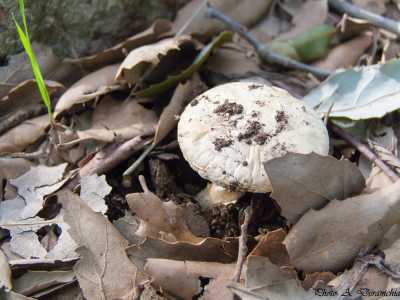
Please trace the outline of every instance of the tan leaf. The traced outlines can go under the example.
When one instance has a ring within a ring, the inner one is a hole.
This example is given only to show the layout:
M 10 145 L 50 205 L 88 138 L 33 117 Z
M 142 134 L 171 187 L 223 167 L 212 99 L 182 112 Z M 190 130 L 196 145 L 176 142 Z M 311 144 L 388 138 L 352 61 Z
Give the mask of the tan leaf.
M 177 126 L 179 116 L 182 112 L 187 103 L 206 90 L 207 88 L 196 73 L 192 78 L 185 82 L 178 85 L 171 99 L 169 104 L 165 107 L 159 119 L 153 143 L 157 144 L 168 135 L 169 132 Z
M 186 260 L 204 262 L 217 262 L 226 264 L 235 262 L 237 257 L 237 242 L 223 240 L 212 238 L 207 238 L 198 243 L 180 242 L 170 242 L 163 240 L 147 237 L 143 242 L 137 245 L 132 245 L 125 249 L 129 257 L 140 270 L 143 270 L 147 260 L 151 258 L 169 259 L 185 261 Z
M 331 50 L 327 56 L 314 64 L 317 67 L 330 71 L 334 71 L 341 68 L 348 68 L 354 66 L 358 60 L 371 45 L 372 43 L 372 36 L 368 35 L 364 35 L 359 37 L 358 37 L 337 46 Z
M 6 255 L 0 249 L 0 290 L 2 289 L 9 290 L 12 288 L 11 277 L 11 269 L 10 269 Z
M 207 11 L 203 0 L 192 0 L 179 11 L 176 19 L 173 24 L 173 29 L 176 33 L 183 28 L 188 21 L 201 6 L 201 10 L 198 14 L 189 24 L 183 32 L 187 34 L 199 34 L 209 36 L 213 35 L 224 29 L 224 25 L 220 22 L 216 20 L 210 20 L 207 16 Z M 268 0 L 210 0 L 209 3 L 214 6 L 225 14 L 246 26 L 250 26 L 256 23 L 268 10 L 272 1 Z
M 371 171 L 370 175 L 369 176 L 366 180 L 366 187 L 364 191 L 364 193 L 370 193 L 375 191 L 381 188 L 387 187 L 393 184 L 392 180 L 378 167 L 374 166 Z
M 145 268 L 146 273 L 150 275 L 153 279 L 153 283 L 159 286 L 164 290 L 177 297 L 184 299 L 191 299 L 201 292 L 201 283 L 199 278 L 208 278 L 212 281 L 206 287 L 202 299 L 208 299 L 231 300 L 233 295 L 225 286 L 231 282 L 231 278 L 235 268 L 235 264 L 224 264 L 212 262 L 204 262 L 182 261 L 163 259 L 148 259 Z
M 77 131 L 78 139 L 67 143 L 64 145 L 73 145 L 82 141 L 91 140 L 110 143 L 111 142 L 121 142 L 132 138 L 136 136 L 146 135 L 150 135 L 154 133 L 157 121 L 157 118 L 154 111 L 146 109 L 135 101 L 129 98 L 123 102 L 115 100 L 110 97 L 105 97 L 96 108 L 92 116 L 91 125 L 90 129 Z
M 227 44 L 220 48 L 215 50 L 213 54 L 209 59 L 205 67 L 209 71 L 222 75 L 228 78 L 228 79 L 232 79 L 254 75 L 261 73 L 261 70 L 259 64 L 259 60 L 257 56 L 253 56 L 249 57 L 246 49 L 241 48 L 232 44 Z
M 135 292 L 135 286 L 137 269 L 129 260 L 124 250 L 128 243 L 102 214 L 92 211 L 78 196 L 67 190 L 63 190 L 58 193 L 58 199 L 62 204 L 66 211 L 65 221 L 71 226 L 70 233 L 79 246 L 77 251 L 82 257 L 74 267 L 74 271 L 84 295 L 88 299 L 133 299 Z
M 81 65 L 83 67 L 89 69 L 93 69 L 101 67 L 110 64 L 112 64 L 124 59 L 124 53 L 129 51 L 140 46 L 156 42 L 158 39 L 169 32 L 170 32 L 172 25 L 169 21 L 165 20 L 156 20 L 149 28 L 130 37 L 124 41 L 114 46 L 99 53 L 92 55 L 75 59 L 68 59 L 69 62 Z
M 28 171 L 33 165 L 31 162 L 25 159 L 21 158 L 0 158 L 0 178 L 7 179 L 13 179 L 20 176 Z
M 107 206 L 104 199 L 111 191 L 112 187 L 107 183 L 105 175 L 99 176 L 97 174 L 93 174 L 93 175 L 81 177 L 81 182 L 80 197 L 93 211 L 98 212 L 105 214 L 107 210 Z
M 278 36 L 278 40 L 284 40 L 292 38 L 316 26 L 324 24 L 327 18 L 328 14 L 328 0 L 308 0 L 301 3 L 300 7 L 295 10 L 292 21 L 294 27 L 289 31 Z
M 131 51 L 121 64 L 119 67 L 115 77 L 117 81 L 126 82 L 132 85 L 136 84 L 143 75 L 156 66 L 171 53 L 180 51 L 186 45 L 194 43 L 189 36 L 181 36 L 174 38 L 167 38 L 153 44 L 139 47 Z
M 44 136 L 49 125 L 49 118 L 46 114 L 42 116 L 38 117 L 25 121 L 16 127 L 11 129 L 2 135 L 0 137 L 0 153 L 18 152 L 22 151 L 30 145 L 34 143 Z
M 268 232 L 266 235 L 262 236 L 258 243 L 249 255 L 263 256 L 268 258 L 272 263 L 278 266 L 290 266 L 290 259 L 285 246 L 283 242 L 286 236 L 286 232 L 282 229 L 279 229 L 274 231 Z
M 70 109 L 75 105 L 90 101 L 100 96 L 110 92 L 117 89 L 120 89 L 120 85 L 115 82 L 114 78 L 120 64 L 115 64 L 104 67 L 94 72 L 87 75 L 71 86 L 61 97 L 58 101 L 55 107 L 54 117 L 55 117 L 61 113 Z
M 307 272 L 330 271 L 337 271 L 342 270 L 352 262 L 361 249 L 371 248 L 381 241 L 384 235 L 394 224 L 398 223 L 400 218 L 398 211 L 400 204 L 400 180 L 390 186 L 369 194 L 346 199 L 342 201 L 332 201 L 320 211 L 309 210 L 293 227 L 284 241 L 292 262 L 295 267 Z
M 42 98 L 38 90 L 37 85 L 35 80 L 26 80 L 13 88 L 9 91 L 7 95 L 3 97 L 0 101 L 0 120 L 5 119 L 12 113 L 29 108 L 42 105 Z M 46 86 L 50 97 L 57 92 L 61 91 L 64 87 L 63 85 L 57 82 L 53 81 L 45 81 Z
M 304 155 L 302 154 L 289 153 L 283 157 L 274 159 L 264 163 L 267 174 L 271 181 L 273 189 L 272 198 L 276 200 L 282 210 L 282 215 L 286 218 L 293 224 L 310 208 L 318 209 L 327 204 L 330 200 L 339 199 L 341 200 L 361 192 L 365 185 L 365 180 L 358 168 L 353 164 L 345 160 L 340 161 L 330 156 L 321 156 L 314 153 Z
M 189 229 L 185 221 L 183 209 L 171 201 L 165 202 L 161 201 L 156 195 L 149 191 L 144 181 L 144 177 L 140 176 L 139 180 L 144 191 L 143 193 L 138 193 L 128 194 L 126 197 L 130 209 L 141 221 L 138 229 L 136 235 L 143 237 L 161 238 L 170 241 L 174 241 L 199 242 L 205 239 L 196 237 Z

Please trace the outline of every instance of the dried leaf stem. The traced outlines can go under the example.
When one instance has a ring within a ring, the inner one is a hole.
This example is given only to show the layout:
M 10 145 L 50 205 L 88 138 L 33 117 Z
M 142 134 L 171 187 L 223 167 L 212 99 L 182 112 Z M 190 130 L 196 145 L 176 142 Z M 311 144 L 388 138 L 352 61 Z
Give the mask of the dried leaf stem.
M 329 128 L 335 133 L 357 149 L 364 156 L 375 164 L 395 183 L 399 178 L 400 180 L 400 176 L 393 171 L 387 164 L 378 157 L 378 155 L 373 152 L 368 146 L 364 144 L 355 137 L 354 137 L 339 127 L 329 122 Z
M 236 282 L 239 282 L 244 263 L 248 252 L 247 242 L 248 238 L 248 226 L 251 218 L 252 212 L 252 207 L 250 204 L 244 211 L 244 220 L 242 225 L 241 226 L 241 234 L 239 238 L 239 242 L 238 257 L 236 266 L 234 274 L 232 280 Z
M 339 0 L 328 0 L 330 6 L 341 13 L 345 13 L 351 16 L 358 18 L 364 19 L 381 28 L 385 29 L 398 35 L 400 35 L 400 22 L 381 16 L 366 10 L 348 2 Z
M 247 28 L 233 19 L 226 15 L 222 12 L 213 6 L 208 3 L 207 9 L 207 13 L 210 18 L 217 19 L 223 23 L 233 31 L 237 33 L 252 45 L 262 60 L 271 63 L 277 64 L 285 67 L 299 70 L 303 71 L 308 72 L 319 78 L 323 79 L 329 76 L 330 72 L 311 66 L 289 58 L 280 55 L 274 52 L 266 45 L 259 42 L 252 34 L 248 32 Z

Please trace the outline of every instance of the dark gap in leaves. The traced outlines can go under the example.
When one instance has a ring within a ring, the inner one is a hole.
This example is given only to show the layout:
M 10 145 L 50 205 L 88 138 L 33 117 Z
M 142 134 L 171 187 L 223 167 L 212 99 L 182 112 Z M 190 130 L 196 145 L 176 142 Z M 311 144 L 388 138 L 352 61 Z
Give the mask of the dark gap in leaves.
M 205 289 L 206 286 L 210 283 L 211 279 L 207 277 L 205 277 L 199 276 L 200 285 L 201 289 L 199 293 L 195 295 L 194 295 L 192 299 L 195 300 L 199 299 L 203 296 Z
M 62 206 L 61 204 L 57 202 L 57 196 L 55 195 L 51 195 L 46 199 L 44 208 L 40 211 L 39 210 L 38 216 L 44 219 L 50 219 L 55 218 L 58 214 Z

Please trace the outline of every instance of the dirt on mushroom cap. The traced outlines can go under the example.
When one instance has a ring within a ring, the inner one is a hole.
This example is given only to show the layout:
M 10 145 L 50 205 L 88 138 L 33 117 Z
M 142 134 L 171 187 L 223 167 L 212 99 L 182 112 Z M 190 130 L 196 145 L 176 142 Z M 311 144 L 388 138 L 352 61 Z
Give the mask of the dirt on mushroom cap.
M 263 162 L 284 155 L 288 152 L 307 153 L 313 152 L 327 156 L 329 148 L 329 140 L 326 128 L 320 118 L 301 101 L 293 97 L 286 91 L 282 89 L 250 82 L 235 82 L 218 86 L 195 98 L 196 106 L 188 105 L 182 115 L 178 127 L 178 140 L 184 157 L 201 176 L 221 186 L 242 191 L 263 192 L 271 191 L 271 185 L 263 166 Z

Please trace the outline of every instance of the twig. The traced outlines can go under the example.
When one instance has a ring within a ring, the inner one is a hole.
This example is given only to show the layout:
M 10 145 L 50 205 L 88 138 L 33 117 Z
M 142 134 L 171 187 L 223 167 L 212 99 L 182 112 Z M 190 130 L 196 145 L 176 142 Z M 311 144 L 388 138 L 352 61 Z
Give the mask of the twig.
M 345 1 L 335 0 L 328 0 L 330 6 L 331 6 L 336 10 L 342 13 L 345 13 L 351 16 L 358 18 L 364 19 L 368 21 L 377 26 L 399 35 L 400 35 L 400 23 L 393 20 L 376 14 L 371 12 L 352 4 Z
M 368 159 L 374 163 L 390 178 L 392 182 L 396 182 L 400 177 L 398 174 L 397 174 L 383 161 L 366 145 L 361 142 L 355 137 L 354 137 L 339 127 L 329 122 L 329 126 L 332 131 L 352 145 L 363 155 Z
M 45 113 L 46 113 L 46 108 L 40 105 L 32 107 L 20 110 L 19 110 L 12 114 L 4 120 L 5 121 L 0 122 L 0 135 L 6 132 L 16 126 L 20 124 L 26 120 L 39 116 Z
M 155 148 L 156 144 L 152 143 L 137 159 L 123 174 L 123 176 L 127 176 L 131 175 L 134 171 L 142 162 L 153 149 Z
M 316 76 L 316 77 L 324 79 L 330 75 L 330 72 L 317 68 L 283 56 L 278 54 L 274 52 L 266 45 L 259 42 L 252 34 L 248 32 L 247 28 L 233 19 L 223 13 L 213 6 L 208 3 L 207 9 L 207 13 L 210 18 L 216 19 L 222 22 L 232 30 L 240 35 L 254 47 L 260 58 L 267 62 L 277 64 L 283 66 L 287 68 L 297 69 L 303 71 L 308 72 Z
M 186 22 L 182 27 L 175 35 L 175 37 L 178 37 L 182 35 L 186 29 L 200 13 L 206 6 L 208 2 L 208 0 L 203 0 L 203 1 L 199 6 L 195 12 L 193 14 Z
M 251 217 L 252 213 L 252 209 L 250 204 L 244 211 L 244 220 L 242 225 L 241 226 L 241 234 L 239 238 L 239 242 L 238 257 L 236 266 L 234 274 L 232 280 L 235 282 L 239 282 L 244 263 L 248 252 L 247 242 L 248 238 L 248 227 Z

